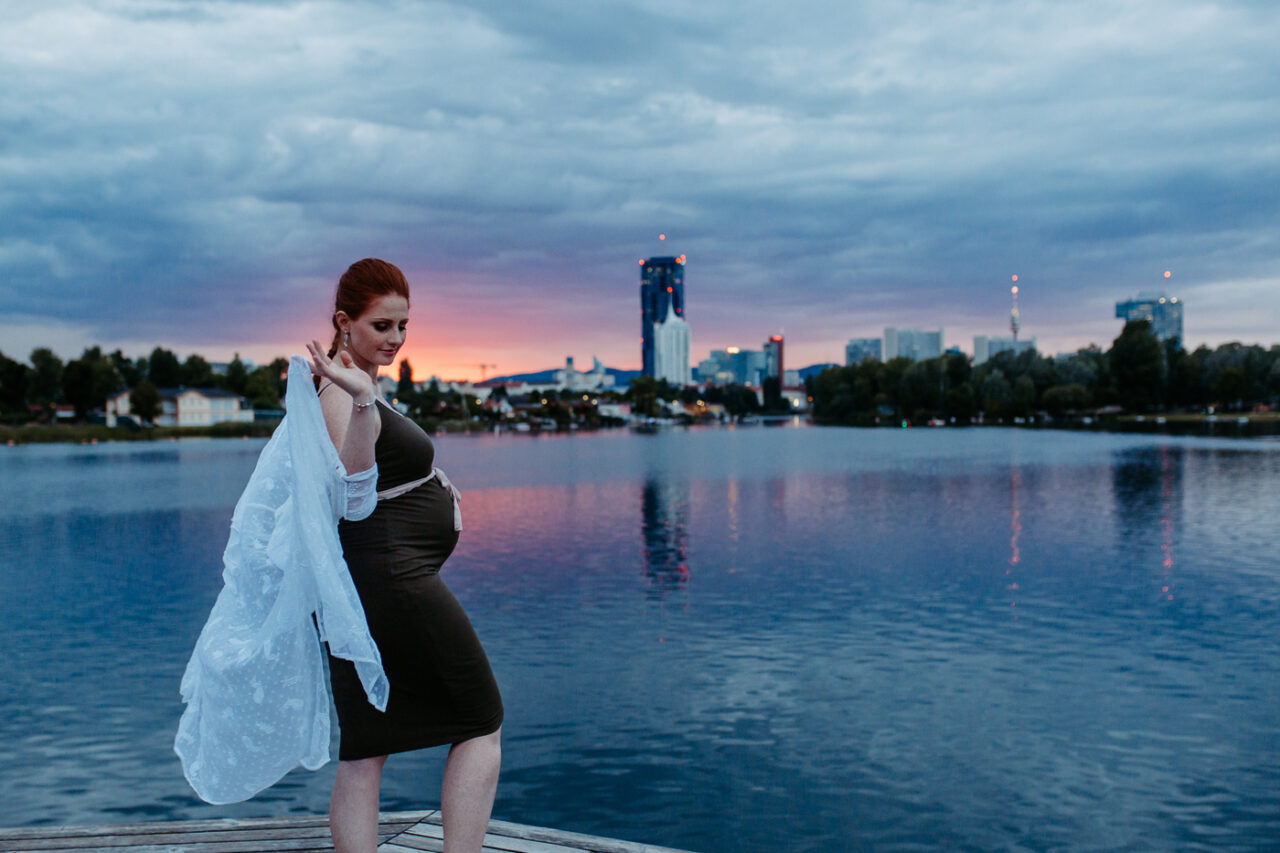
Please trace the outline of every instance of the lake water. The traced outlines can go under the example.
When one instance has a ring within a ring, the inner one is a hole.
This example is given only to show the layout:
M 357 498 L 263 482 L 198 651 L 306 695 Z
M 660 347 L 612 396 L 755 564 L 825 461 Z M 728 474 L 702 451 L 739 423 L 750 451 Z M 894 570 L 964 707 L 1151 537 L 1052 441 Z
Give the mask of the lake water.
M 437 462 L 463 490 L 464 535 L 444 574 L 475 622 L 505 696 L 504 765 L 494 817 L 704 851 L 1000 850 L 1275 850 L 1280 842 L 1280 442 L 1006 430 L 870 430 L 758 427 L 627 434 L 439 438 Z M 189 440 L 174 443 L 0 448 L 5 500 L 0 526 L 0 757 L 0 826 L 324 813 L 334 768 L 295 773 L 250 802 L 226 808 L 203 805 L 187 787 L 172 749 L 183 667 L 217 590 L 230 514 L 263 441 Z M 443 749 L 395 756 L 386 767 L 383 808 L 412 810 L 437 804 Z

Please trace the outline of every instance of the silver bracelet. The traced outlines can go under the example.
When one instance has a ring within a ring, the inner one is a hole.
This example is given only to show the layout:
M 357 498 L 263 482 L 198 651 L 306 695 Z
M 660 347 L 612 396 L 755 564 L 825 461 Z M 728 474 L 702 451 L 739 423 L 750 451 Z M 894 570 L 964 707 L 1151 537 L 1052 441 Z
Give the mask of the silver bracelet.
M 354 407 L 358 410 L 362 410 L 374 405 L 375 405 L 376 401 L 376 397 L 367 402 L 361 403 L 353 400 Z

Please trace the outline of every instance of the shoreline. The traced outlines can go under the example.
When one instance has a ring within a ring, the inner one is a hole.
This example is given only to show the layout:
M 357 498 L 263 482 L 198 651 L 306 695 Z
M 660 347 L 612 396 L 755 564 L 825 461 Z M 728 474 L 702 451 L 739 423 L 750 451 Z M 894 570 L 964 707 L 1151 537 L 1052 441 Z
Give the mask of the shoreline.
M 1003 423 L 976 423 L 939 426 L 911 425 L 910 429 L 973 427 L 988 428 L 1055 429 L 1083 431 L 1185 435 L 1256 437 L 1280 435 L 1280 412 L 1213 415 L 1183 413 L 1109 416 L 1101 418 Z M 92 445 L 107 442 L 175 441 L 188 438 L 225 438 L 230 439 L 269 438 L 280 422 L 231 423 L 197 427 L 166 427 L 134 428 L 87 424 L 0 426 L 0 446 L 59 443 Z M 461 422 L 443 422 L 429 434 L 492 436 L 496 432 L 491 428 L 477 428 Z M 610 427 L 521 431 L 506 427 L 496 434 L 533 436 L 544 434 L 587 434 L 624 427 Z M 854 429 L 902 429 L 898 423 L 864 427 L 844 424 L 822 423 L 805 418 L 805 425 Z M 738 428 L 763 427 L 760 423 L 732 425 Z

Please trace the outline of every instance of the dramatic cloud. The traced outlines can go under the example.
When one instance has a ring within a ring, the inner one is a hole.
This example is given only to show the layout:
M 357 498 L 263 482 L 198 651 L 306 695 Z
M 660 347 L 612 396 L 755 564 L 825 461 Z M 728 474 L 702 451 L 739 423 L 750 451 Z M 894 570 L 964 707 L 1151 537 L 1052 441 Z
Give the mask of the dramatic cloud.
M 1276 341 L 1280 326 L 1279 65 L 1274 48 L 1280 9 L 1270 2 L 865 2 L 842 9 L 828 3 L 676 2 L 278 3 L 91 0 L 8 6 L 0 14 L 0 245 L 1 349 L 18 358 L 49 342 L 69 357 L 90 342 L 140 351 L 159 344 L 222 358 L 236 350 L 265 359 L 327 332 L 332 283 L 350 261 L 373 254 L 400 263 L 416 286 L 410 353 L 418 374 L 477 375 L 480 361 L 509 373 L 596 353 L 616 367 L 638 364 L 638 257 L 687 253 L 687 293 L 696 359 L 723 345 L 754 346 L 782 327 L 795 363 L 842 359 L 842 342 L 892 325 L 946 327 L 949 344 L 1005 329 L 1009 274 L 1019 273 L 1024 329 L 1051 352 L 1115 337 L 1114 301 L 1141 290 L 1167 288 L 1187 300 L 1187 342 Z

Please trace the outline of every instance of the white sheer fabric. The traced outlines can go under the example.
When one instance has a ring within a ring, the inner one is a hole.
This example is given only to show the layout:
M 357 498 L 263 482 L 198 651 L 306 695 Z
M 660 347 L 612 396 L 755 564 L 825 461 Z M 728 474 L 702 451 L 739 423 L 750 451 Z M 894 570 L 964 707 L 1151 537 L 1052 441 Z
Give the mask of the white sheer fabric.
M 330 706 L 320 641 L 325 640 L 334 654 L 353 661 L 371 704 L 384 711 L 390 688 L 345 561 L 337 532 L 338 518 L 360 520 L 375 509 L 377 467 L 348 476 L 327 432 L 307 361 L 295 354 L 290 363 L 286 401 L 287 414 L 263 450 L 247 487 L 236 505 L 224 557 L 224 586 L 200 635 L 180 686 L 185 707 L 174 743 L 187 779 L 202 800 L 219 804 L 247 800 L 299 765 L 315 770 L 329 760 Z

